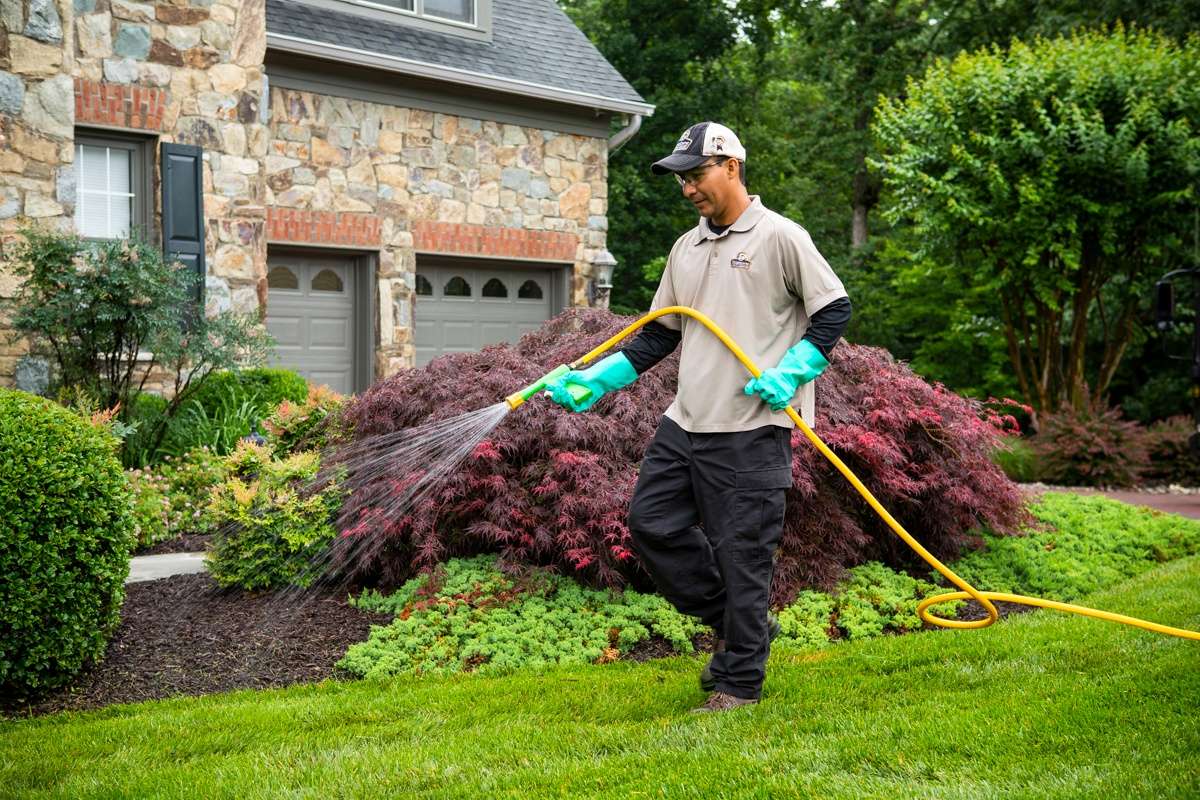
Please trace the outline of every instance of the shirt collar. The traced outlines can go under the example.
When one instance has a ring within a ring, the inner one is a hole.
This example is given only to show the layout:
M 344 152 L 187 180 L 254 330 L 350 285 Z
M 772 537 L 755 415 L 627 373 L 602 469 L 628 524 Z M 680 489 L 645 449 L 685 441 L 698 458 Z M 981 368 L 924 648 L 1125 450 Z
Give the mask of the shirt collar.
M 708 219 L 701 216 L 697 231 L 697 235 L 694 244 L 699 244 L 708 239 L 716 239 L 724 236 L 731 232 L 743 232 L 751 230 L 759 221 L 763 217 L 765 210 L 758 195 L 750 195 L 750 204 L 728 228 L 720 235 L 713 233 L 710 228 Z

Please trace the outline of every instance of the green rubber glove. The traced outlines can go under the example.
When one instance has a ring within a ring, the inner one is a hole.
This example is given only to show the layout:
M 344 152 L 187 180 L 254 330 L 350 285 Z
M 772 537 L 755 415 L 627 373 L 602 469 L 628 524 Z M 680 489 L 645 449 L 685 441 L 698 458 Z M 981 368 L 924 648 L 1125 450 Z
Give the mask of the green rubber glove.
M 555 402 L 571 411 L 582 412 L 589 408 L 606 393 L 620 389 L 636 380 L 638 373 L 623 352 L 618 352 L 603 359 L 588 369 L 581 371 L 572 370 L 545 387 Z
M 798 388 L 819 376 L 830 363 L 809 340 L 802 340 L 787 351 L 777 366 L 763 371 L 760 377 L 751 379 L 745 386 L 744 391 L 746 395 L 757 395 L 775 411 L 782 410 L 787 407 Z

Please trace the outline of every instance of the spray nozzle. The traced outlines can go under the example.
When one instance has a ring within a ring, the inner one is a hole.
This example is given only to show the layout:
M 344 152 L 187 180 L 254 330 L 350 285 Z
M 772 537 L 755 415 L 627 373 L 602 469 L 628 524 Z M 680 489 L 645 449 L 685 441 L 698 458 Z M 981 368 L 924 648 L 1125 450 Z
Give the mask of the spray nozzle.
M 544 390 L 548 384 L 552 383 L 572 369 L 572 365 L 564 364 L 557 367 L 531 384 L 506 398 L 511 409 L 517 408 L 539 392 Z M 591 390 L 585 387 L 574 385 L 568 385 L 567 389 L 577 401 L 582 402 L 591 394 Z

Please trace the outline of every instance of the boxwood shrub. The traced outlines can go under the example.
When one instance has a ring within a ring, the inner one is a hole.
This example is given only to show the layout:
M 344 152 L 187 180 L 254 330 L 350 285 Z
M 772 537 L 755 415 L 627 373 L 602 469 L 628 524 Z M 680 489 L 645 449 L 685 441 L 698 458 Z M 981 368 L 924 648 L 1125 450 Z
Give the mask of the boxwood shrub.
M 117 453 L 117 441 L 111 434 L 53 402 L 18 391 L 0 390 L 0 551 L 0 696 L 19 700 L 63 684 L 89 662 L 99 658 L 119 620 L 132 536 L 131 499 Z

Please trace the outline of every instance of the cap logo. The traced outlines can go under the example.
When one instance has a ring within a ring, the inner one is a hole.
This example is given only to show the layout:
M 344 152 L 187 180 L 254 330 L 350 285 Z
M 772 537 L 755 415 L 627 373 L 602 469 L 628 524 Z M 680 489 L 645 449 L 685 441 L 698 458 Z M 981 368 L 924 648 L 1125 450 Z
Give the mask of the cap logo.
M 714 136 L 712 140 L 712 147 L 715 152 L 723 152 L 725 143 L 725 140 L 723 136 Z
M 675 152 L 686 151 L 692 146 L 692 139 L 685 133 L 679 140 L 675 148 Z

